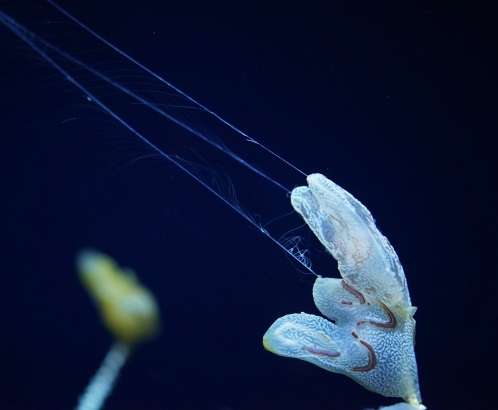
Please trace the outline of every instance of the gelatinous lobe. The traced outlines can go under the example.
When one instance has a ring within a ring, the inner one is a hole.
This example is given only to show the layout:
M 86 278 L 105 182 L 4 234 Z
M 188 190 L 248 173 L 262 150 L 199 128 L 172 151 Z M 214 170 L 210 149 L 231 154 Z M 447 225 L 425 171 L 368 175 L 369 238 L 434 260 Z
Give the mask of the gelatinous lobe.
M 307 177 L 308 186 L 295 188 L 292 193 L 291 202 L 294 208 L 303 218 L 321 242 L 337 261 L 342 279 L 317 277 L 313 289 L 313 298 L 318 310 L 327 318 L 304 313 L 287 315 L 277 320 L 269 329 L 263 339 L 264 347 L 279 355 L 305 360 L 330 371 L 347 375 L 368 389 L 386 396 L 400 397 L 409 403 L 422 408 L 414 350 L 415 310 L 411 303 L 403 269 L 395 252 L 387 239 L 379 232 L 369 211 L 349 193 L 320 174 L 312 174 Z

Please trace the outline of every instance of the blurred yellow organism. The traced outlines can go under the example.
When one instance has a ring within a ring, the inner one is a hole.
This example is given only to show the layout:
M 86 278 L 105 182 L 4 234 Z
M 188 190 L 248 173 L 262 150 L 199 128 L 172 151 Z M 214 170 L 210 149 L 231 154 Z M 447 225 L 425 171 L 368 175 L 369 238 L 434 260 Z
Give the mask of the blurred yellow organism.
M 79 277 L 100 311 L 103 322 L 116 340 L 83 394 L 80 398 L 77 406 L 77 410 L 97 410 L 102 408 L 105 401 L 111 392 L 121 369 L 128 358 L 132 349 L 140 342 L 152 338 L 158 333 L 160 326 L 160 318 L 158 306 L 151 292 L 140 283 L 132 270 L 127 268 L 122 268 L 109 256 L 93 249 L 86 249 L 77 254 L 77 266 Z
M 116 339 L 130 346 L 147 339 L 151 338 L 157 334 L 160 324 L 158 305 L 150 291 L 140 284 L 133 270 L 126 268 L 120 268 L 116 262 L 109 256 L 92 249 L 87 249 L 78 253 L 77 264 L 80 279 L 99 309 L 104 323 Z

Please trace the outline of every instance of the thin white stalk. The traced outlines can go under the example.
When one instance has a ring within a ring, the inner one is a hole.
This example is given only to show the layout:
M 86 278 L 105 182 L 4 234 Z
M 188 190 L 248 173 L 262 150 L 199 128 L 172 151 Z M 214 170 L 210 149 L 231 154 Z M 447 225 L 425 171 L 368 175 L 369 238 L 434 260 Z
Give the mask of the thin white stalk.
M 130 352 L 130 347 L 120 342 L 115 342 L 106 356 L 97 372 L 91 380 L 89 384 L 80 398 L 76 408 L 78 410 L 98 410 L 102 408 L 105 401 L 112 391 L 121 369 L 129 356 Z

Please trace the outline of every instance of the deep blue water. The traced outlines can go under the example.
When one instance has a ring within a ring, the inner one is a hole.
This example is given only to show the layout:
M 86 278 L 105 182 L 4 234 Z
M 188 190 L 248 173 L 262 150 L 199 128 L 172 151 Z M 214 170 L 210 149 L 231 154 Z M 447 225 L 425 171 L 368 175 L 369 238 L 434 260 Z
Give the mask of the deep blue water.
M 121 48 L 305 172 L 321 172 L 351 192 L 368 207 L 397 252 L 405 269 L 413 305 L 418 306 L 416 347 L 422 396 L 428 408 L 492 409 L 496 343 L 492 336 L 496 314 L 496 249 L 494 205 L 496 194 L 496 153 L 491 144 L 496 135 L 496 43 L 490 11 L 459 2 L 446 9 L 427 2 L 405 5 L 338 2 L 191 2 L 118 1 L 90 2 L 76 6 L 63 2 L 73 14 Z M 0 409 L 65 409 L 73 406 L 112 342 L 76 277 L 73 258 L 80 248 L 91 245 L 113 256 L 120 263 L 133 268 L 159 299 L 163 327 L 159 338 L 137 350 L 125 368 L 107 409 L 359 409 L 397 402 L 369 392 L 346 377 L 329 373 L 303 362 L 278 357 L 265 351 L 260 339 L 276 318 L 291 312 L 317 313 L 311 297 L 313 277 L 287 258 L 283 251 L 201 186 L 167 162 L 156 157 L 136 139 L 86 102 L 83 96 L 1 26 L 0 30 L 1 246 L 3 266 L 0 306 L 3 321 L 0 349 Z M 222 157 L 192 140 L 184 131 L 140 117 L 133 118 L 165 151 L 189 156 L 225 172 L 232 178 L 240 203 L 265 221 L 286 215 L 269 226 L 289 231 L 300 224 L 283 192 L 238 168 Z M 121 62 L 101 45 L 97 52 L 85 36 L 44 2 L 3 1 L 0 8 L 31 28 L 97 64 L 109 58 L 117 68 Z M 304 178 L 242 140 L 235 147 L 289 188 L 305 183 Z M 337 276 L 336 263 L 312 243 L 318 274 Z

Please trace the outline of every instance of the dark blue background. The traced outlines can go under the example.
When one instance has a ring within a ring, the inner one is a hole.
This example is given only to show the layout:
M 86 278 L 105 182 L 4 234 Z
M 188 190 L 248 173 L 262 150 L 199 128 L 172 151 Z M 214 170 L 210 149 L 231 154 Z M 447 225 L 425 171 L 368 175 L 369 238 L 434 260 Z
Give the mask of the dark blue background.
M 495 232 L 496 152 L 496 40 L 493 11 L 459 1 L 444 7 L 428 2 L 377 4 L 370 2 L 221 2 L 87 1 L 76 6 L 63 2 L 69 11 L 130 54 L 307 173 L 322 172 L 358 197 L 370 210 L 402 259 L 417 314 L 417 354 L 423 402 L 430 408 L 489 409 L 496 405 L 496 236 Z M 159 338 L 138 350 L 125 368 L 107 409 L 355 409 L 397 402 L 369 392 L 347 378 L 330 373 L 306 363 L 274 356 L 262 349 L 261 336 L 276 318 L 291 312 L 317 313 L 311 298 L 312 276 L 305 275 L 270 241 L 194 181 L 151 153 L 120 127 L 84 103 L 84 97 L 2 27 L 0 31 L 1 169 L 1 251 L 2 255 L 0 371 L 0 407 L 7 409 L 63 409 L 72 407 L 112 343 L 75 276 L 74 255 L 83 246 L 93 246 L 114 256 L 120 263 L 134 268 L 159 299 L 164 327 Z M 2 1 L 2 9 L 33 29 L 75 51 L 91 51 L 70 36 L 78 30 L 43 2 Z M 253 179 L 237 181 L 238 172 L 226 167 L 243 204 L 265 202 L 261 217 L 267 220 L 291 211 L 284 194 Z M 296 172 L 282 173 L 279 160 L 264 156 L 262 165 L 291 188 L 305 182 Z M 320 274 L 337 276 L 334 260 L 316 265 Z M 169 140 L 158 137 L 164 151 L 189 150 L 187 143 L 171 147 Z M 208 152 L 194 153 L 217 165 Z M 241 140 L 239 152 L 254 150 Z M 154 122 L 143 125 L 156 132 L 158 127 Z

